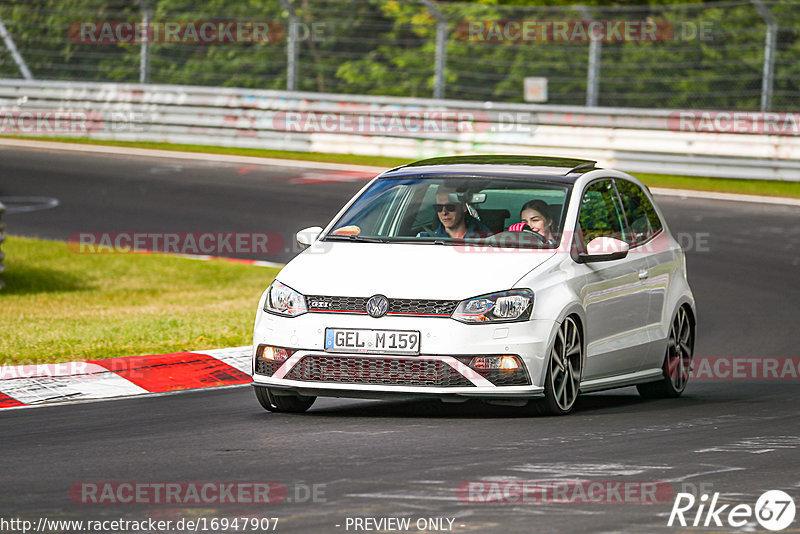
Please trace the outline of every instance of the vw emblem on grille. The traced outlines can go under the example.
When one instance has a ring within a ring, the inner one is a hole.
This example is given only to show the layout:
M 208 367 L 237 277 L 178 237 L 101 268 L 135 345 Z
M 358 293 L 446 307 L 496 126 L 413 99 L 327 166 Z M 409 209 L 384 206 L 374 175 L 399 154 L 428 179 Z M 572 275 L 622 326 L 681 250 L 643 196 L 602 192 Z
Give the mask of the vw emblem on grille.
M 384 316 L 388 311 L 388 300 L 385 296 L 381 295 L 374 295 L 367 301 L 366 308 L 369 315 L 373 317 L 378 318 Z

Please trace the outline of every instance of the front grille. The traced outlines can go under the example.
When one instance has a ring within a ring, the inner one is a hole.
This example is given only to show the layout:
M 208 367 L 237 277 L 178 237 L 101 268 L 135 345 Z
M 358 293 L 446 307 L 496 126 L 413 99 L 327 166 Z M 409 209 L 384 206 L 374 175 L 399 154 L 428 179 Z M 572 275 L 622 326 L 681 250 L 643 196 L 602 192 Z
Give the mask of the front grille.
M 532 384 L 528 375 L 523 369 L 518 369 L 513 371 L 501 370 L 493 370 L 486 372 L 481 372 L 482 376 L 494 385 L 497 386 L 522 386 Z
M 455 309 L 459 301 L 449 300 L 412 299 L 389 299 L 389 309 L 388 314 L 405 315 L 445 315 L 449 317 Z
M 327 296 L 306 296 L 309 311 L 314 312 L 319 312 L 340 313 L 347 312 L 366 313 L 366 303 L 369 298 L 355 297 Z
M 255 373 L 263 375 L 272 376 L 283 363 L 277 363 L 272 360 L 266 360 L 259 355 L 256 359 L 255 366 Z
M 474 384 L 446 363 L 436 360 L 424 360 L 408 358 L 352 357 L 321 355 L 310 355 L 301 359 L 284 378 L 295 380 L 363 384 L 450 387 L 470 387 Z
M 390 299 L 387 315 L 404 316 L 417 316 L 450 317 L 458 304 L 458 300 L 408 299 Z M 366 314 L 366 304 L 369 298 L 365 297 L 319 296 L 307 296 L 309 312 L 324 313 L 355 313 Z

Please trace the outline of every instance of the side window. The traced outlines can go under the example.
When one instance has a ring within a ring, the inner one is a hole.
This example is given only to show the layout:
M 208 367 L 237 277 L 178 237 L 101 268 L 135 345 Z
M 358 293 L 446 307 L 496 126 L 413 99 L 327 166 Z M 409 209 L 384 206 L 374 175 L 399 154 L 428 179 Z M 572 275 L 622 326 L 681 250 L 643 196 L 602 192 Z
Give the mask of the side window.
M 662 229 L 662 224 L 652 204 L 641 187 L 631 182 L 624 180 L 617 180 L 616 185 L 622 201 L 628 224 L 624 231 L 625 239 L 629 244 L 633 245 L 647 241 Z
M 435 200 L 435 193 L 438 187 L 437 185 L 430 185 L 424 192 L 420 191 L 415 192 L 414 197 L 409 204 L 407 208 L 407 214 L 402 229 L 398 235 L 405 236 L 414 236 L 421 231 L 426 231 L 438 227 L 439 222 L 433 207 Z
M 611 180 L 603 180 L 592 183 L 585 191 L 581 203 L 579 222 L 583 237 L 584 245 L 588 244 L 591 240 L 597 237 L 611 237 L 620 239 L 624 222 L 615 189 Z

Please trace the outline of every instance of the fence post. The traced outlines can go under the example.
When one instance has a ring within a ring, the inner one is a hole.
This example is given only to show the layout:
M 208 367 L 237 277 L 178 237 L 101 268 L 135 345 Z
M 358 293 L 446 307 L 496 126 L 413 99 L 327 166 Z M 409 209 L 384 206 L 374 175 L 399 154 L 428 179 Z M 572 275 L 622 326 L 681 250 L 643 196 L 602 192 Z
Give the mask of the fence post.
M 589 34 L 589 51 L 587 73 L 586 107 L 594 107 L 598 105 L 598 97 L 600 73 L 600 59 L 602 47 L 602 42 L 600 38 L 595 39 Z M 589 10 L 584 6 L 576 6 L 584 20 L 592 20 L 592 16 Z
M 13 59 L 17 65 L 24 79 L 29 80 L 33 80 L 33 77 L 24 59 L 19 52 L 15 45 L 15 44 L 1 17 L 0 19 L 0 36 L 3 40 Z
M 287 78 L 286 89 L 289 91 L 295 91 L 297 88 L 297 78 L 298 36 L 297 34 L 299 21 L 296 12 L 291 4 L 288 0 L 280 0 L 281 6 L 288 12 L 289 18 L 289 27 L 287 43 Z
M 444 76 L 446 60 L 447 19 L 438 8 L 433 0 L 421 0 L 431 15 L 436 21 L 435 69 L 433 98 L 438 99 L 444 98 L 445 81 Z
M 2 221 L 2 216 L 6 209 L 4 205 L 0 201 L 0 244 L 1 246 L 5 239 L 5 225 Z M 4 288 L 4 283 L 2 280 L 2 274 L 5 269 L 4 262 L 3 262 L 5 255 L 0 248 L 0 289 Z
M 760 109 L 762 112 L 771 110 L 772 105 L 772 100 L 774 80 L 775 51 L 777 43 L 777 33 L 778 25 L 774 17 L 767 6 L 760 0 L 750 0 L 764 21 L 767 27 L 765 42 L 762 82 L 761 100 Z
M 137 0 L 141 8 L 142 14 L 142 23 L 143 27 L 142 40 L 140 50 L 140 66 L 139 81 L 143 84 L 149 82 L 150 64 L 150 37 L 152 34 L 150 26 L 151 20 L 151 14 L 149 6 L 145 0 Z

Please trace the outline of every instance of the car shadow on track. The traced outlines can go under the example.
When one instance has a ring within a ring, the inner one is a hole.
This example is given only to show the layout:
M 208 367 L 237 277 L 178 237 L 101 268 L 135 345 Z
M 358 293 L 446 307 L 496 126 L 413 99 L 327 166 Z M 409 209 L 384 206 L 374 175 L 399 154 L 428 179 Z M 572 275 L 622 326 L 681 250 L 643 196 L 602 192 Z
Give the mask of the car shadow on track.
M 303 417 L 345 418 L 391 417 L 398 418 L 458 418 L 481 419 L 545 418 L 532 404 L 523 407 L 490 405 L 478 400 L 471 400 L 460 403 L 444 403 L 437 400 L 411 400 L 363 401 L 353 400 L 344 405 L 339 404 L 332 406 L 314 405 Z M 569 417 L 579 417 L 583 415 L 596 415 L 604 411 L 610 414 L 629 413 L 633 410 L 639 412 L 661 411 L 679 406 L 684 408 L 701 404 L 706 404 L 709 400 L 699 397 L 689 397 L 668 400 L 644 399 L 634 392 L 629 394 L 620 394 L 584 395 L 580 397 L 574 411 Z
M 741 410 L 752 411 L 759 408 L 773 411 L 776 402 L 781 406 L 789 408 L 794 405 L 798 390 L 797 381 L 788 381 L 778 384 L 773 381 L 738 382 L 734 388 L 729 382 L 698 382 L 690 385 L 689 389 L 678 399 L 647 399 L 640 396 L 633 387 L 580 395 L 574 410 L 567 418 L 598 417 L 616 418 L 622 415 L 638 414 L 649 417 L 671 414 L 677 417 L 694 416 L 698 413 L 734 414 Z M 516 407 L 488 405 L 478 400 L 471 400 L 461 403 L 443 403 L 437 400 L 372 400 L 321 398 L 304 414 L 284 414 L 248 412 L 254 417 L 317 417 L 329 419 L 341 418 L 460 419 L 544 419 L 557 420 L 561 418 L 542 415 L 532 406 Z
M 695 410 L 700 407 L 723 406 L 725 413 L 729 413 L 734 405 L 741 403 L 751 407 L 755 404 L 767 404 L 777 399 L 794 399 L 797 393 L 796 384 L 787 381 L 777 386 L 774 381 L 740 383 L 733 389 L 729 383 L 699 382 L 690 385 L 689 389 L 681 397 L 674 399 L 649 399 L 641 397 L 633 387 L 580 395 L 573 413 L 566 417 L 599 416 L 616 416 L 621 413 L 640 413 L 645 414 L 679 410 Z M 531 405 L 521 407 L 489 405 L 479 400 L 470 400 L 459 403 L 446 403 L 436 400 L 371 400 L 320 398 L 306 414 L 270 414 L 274 416 L 288 415 L 292 417 L 359 418 L 371 417 L 503 419 L 549 417 L 541 414 Z
M 529 417 L 535 412 L 528 407 L 517 407 L 495 406 L 488 405 L 478 400 L 471 400 L 461 403 L 444 403 L 437 400 L 403 401 L 389 400 L 387 401 L 358 403 L 340 406 L 312 407 L 308 415 L 327 417 L 390 417 L 413 418 L 492 418 Z

